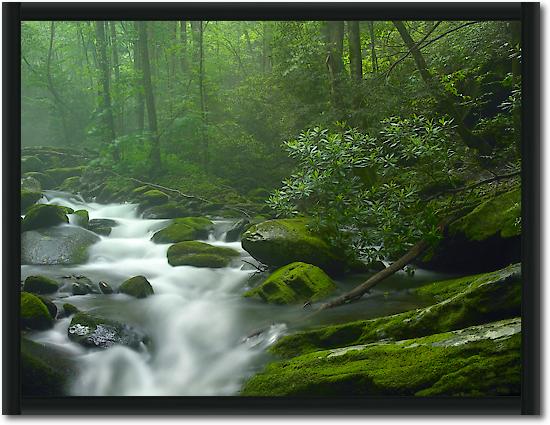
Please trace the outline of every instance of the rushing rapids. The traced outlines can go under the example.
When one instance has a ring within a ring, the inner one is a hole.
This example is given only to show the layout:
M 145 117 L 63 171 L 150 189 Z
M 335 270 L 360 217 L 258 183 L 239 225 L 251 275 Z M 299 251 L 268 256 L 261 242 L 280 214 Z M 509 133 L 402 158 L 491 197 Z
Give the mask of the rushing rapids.
M 254 261 L 242 248 L 240 242 L 224 242 L 225 233 L 233 222 L 229 220 L 217 220 L 207 240 L 209 244 L 237 249 L 242 255 L 228 267 L 215 269 L 186 266 L 173 267 L 168 264 L 166 255 L 169 244 L 155 244 L 150 240 L 154 232 L 166 226 L 171 220 L 141 219 L 135 204 L 98 204 L 67 193 L 50 191 L 42 201 L 88 211 L 90 219 L 111 219 L 117 222 L 109 236 L 104 236 L 88 249 L 88 262 L 73 266 L 51 265 L 22 265 L 22 279 L 38 274 L 58 279 L 64 276 L 85 276 L 95 282 L 107 281 L 115 291 L 112 295 L 95 294 L 73 295 L 69 287 L 62 287 L 52 300 L 59 307 L 68 302 L 79 309 L 132 326 L 148 336 L 147 342 L 137 350 L 117 344 L 107 349 L 86 349 L 68 339 L 69 318 L 58 319 L 53 329 L 34 332 L 29 335 L 32 340 L 57 348 L 75 360 L 78 370 L 70 386 L 70 393 L 74 395 L 237 395 L 245 380 L 260 369 L 269 358 L 266 348 L 288 331 L 291 323 L 312 324 L 298 319 L 305 315 L 301 306 L 274 306 L 241 297 L 251 286 L 251 277 L 256 270 L 248 264 Z M 404 289 L 435 278 L 432 273 L 420 272 L 413 278 L 400 274 L 366 298 L 364 302 L 321 315 L 315 319 L 318 324 L 393 313 L 418 306 L 421 301 Z M 135 275 L 145 275 L 154 289 L 155 296 L 139 299 L 116 293 L 119 284 Z M 342 290 L 356 283 L 352 280 L 340 283 Z

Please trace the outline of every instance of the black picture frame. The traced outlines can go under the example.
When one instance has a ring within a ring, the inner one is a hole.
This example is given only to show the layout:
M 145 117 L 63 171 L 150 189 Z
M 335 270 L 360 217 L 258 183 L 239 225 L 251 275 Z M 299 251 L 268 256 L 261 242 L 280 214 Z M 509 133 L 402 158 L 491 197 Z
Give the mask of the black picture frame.
M 540 88 L 539 3 L 533 3 L 304 3 L 93 3 L 3 3 L 3 105 L 4 109 L 3 144 L 3 235 L 4 261 L 3 282 L 3 414 L 156 414 L 239 414 L 339 414 L 540 414 L 540 238 Z M 524 279 L 522 303 L 522 391 L 519 397 L 463 398 L 354 397 L 322 399 L 316 398 L 193 397 L 95 397 L 25 398 L 21 396 L 20 371 L 19 286 L 12 283 L 20 279 L 20 226 L 18 182 L 20 178 L 20 21 L 25 20 L 168 20 L 179 19 L 254 20 L 359 19 L 363 17 L 373 20 L 385 19 L 502 20 L 522 20 L 522 88 L 523 92 L 522 129 L 522 271 Z

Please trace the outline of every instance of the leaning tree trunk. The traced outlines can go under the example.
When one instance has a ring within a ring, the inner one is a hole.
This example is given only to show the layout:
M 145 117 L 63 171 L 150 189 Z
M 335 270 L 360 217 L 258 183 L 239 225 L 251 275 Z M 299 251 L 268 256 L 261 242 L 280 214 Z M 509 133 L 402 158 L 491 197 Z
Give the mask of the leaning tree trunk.
M 151 175 L 157 175 L 161 170 L 160 143 L 158 131 L 156 109 L 151 77 L 151 70 L 149 56 L 147 36 L 147 22 L 143 21 L 137 22 L 138 32 L 138 41 L 140 53 L 142 73 L 142 80 L 147 108 L 147 112 L 149 128 L 152 143 L 150 155 Z
M 98 60 L 98 64 L 102 88 L 102 105 L 105 129 L 105 142 L 109 144 L 113 142 L 116 138 L 115 126 L 112 107 L 110 87 L 109 68 L 107 55 L 105 29 L 105 22 L 101 21 L 96 21 L 95 23 Z M 119 159 L 119 153 L 116 147 L 113 150 L 113 159 L 118 162 Z
M 414 42 L 402 21 L 392 21 L 400 34 L 406 46 L 412 55 L 418 70 L 423 80 L 439 104 L 441 109 L 452 117 L 457 127 L 457 132 L 462 140 L 468 147 L 476 149 L 483 154 L 487 154 L 491 152 L 491 146 L 484 140 L 480 137 L 473 134 L 471 130 L 465 125 L 462 114 L 457 107 L 458 100 L 453 98 L 446 94 L 443 88 L 437 79 L 433 77 L 429 70 L 418 44 Z

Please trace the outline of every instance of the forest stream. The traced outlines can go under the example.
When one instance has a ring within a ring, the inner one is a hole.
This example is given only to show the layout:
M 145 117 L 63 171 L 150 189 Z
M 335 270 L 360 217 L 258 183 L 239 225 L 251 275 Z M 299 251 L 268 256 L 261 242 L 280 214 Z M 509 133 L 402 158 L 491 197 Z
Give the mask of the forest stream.
M 55 265 L 22 265 L 22 280 L 31 275 L 43 275 L 57 279 L 83 275 L 95 282 L 107 281 L 116 293 L 111 295 L 97 294 L 73 295 L 70 284 L 66 283 L 52 298 L 59 310 L 64 303 L 71 303 L 79 309 L 130 325 L 148 335 L 148 341 L 138 351 L 119 344 L 104 350 L 87 349 L 68 339 L 69 318 L 59 319 L 51 330 L 31 332 L 28 338 L 66 353 L 78 366 L 78 371 L 71 381 L 69 392 L 74 395 L 110 396 L 149 395 L 237 395 L 245 380 L 262 368 L 272 357 L 265 350 L 281 336 L 295 330 L 322 323 L 332 323 L 387 315 L 430 304 L 408 289 L 450 276 L 418 269 L 412 277 L 401 271 L 374 290 L 360 302 L 322 313 L 308 320 L 307 313 L 301 305 L 280 306 L 242 297 L 243 292 L 253 285 L 251 278 L 256 271 L 252 265 L 255 260 L 242 249 L 240 242 L 225 243 L 225 233 L 235 220 L 217 219 L 207 242 L 213 245 L 230 247 L 242 253 L 229 267 L 215 269 L 186 266 L 174 267 L 168 264 L 166 254 L 169 244 L 155 244 L 150 239 L 154 232 L 165 226 L 170 220 L 141 219 L 137 204 L 101 204 L 85 201 L 79 196 L 57 191 L 46 191 L 42 202 L 87 210 L 91 219 L 102 218 L 115 220 L 118 224 L 109 236 L 101 236 L 100 240 L 89 248 L 89 258 L 85 264 L 71 266 Z M 128 278 L 137 275 L 144 275 L 152 285 L 155 295 L 144 299 L 137 299 L 124 294 L 116 294 L 117 287 Z M 338 294 L 345 292 L 364 279 L 366 275 L 354 275 L 338 281 Z

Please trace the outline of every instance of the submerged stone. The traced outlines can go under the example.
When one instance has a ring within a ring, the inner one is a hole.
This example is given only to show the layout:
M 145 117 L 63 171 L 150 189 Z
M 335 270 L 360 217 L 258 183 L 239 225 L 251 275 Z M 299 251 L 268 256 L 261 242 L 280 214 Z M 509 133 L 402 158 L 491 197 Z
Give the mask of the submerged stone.
M 295 262 L 278 269 L 274 272 L 259 286 L 245 293 L 245 297 L 259 296 L 265 302 L 277 304 L 283 304 L 302 303 L 306 301 L 315 301 L 324 298 L 332 293 L 336 287 L 334 283 L 329 276 L 324 273 L 322 269 L 313 265 L 299 262 Z
M 419 338 L 349 346 L 336 349 L 317 351 L 282 361 L 269 364 L 264 371 L 250 379 L 244 386 L 241 395 L 248 396 L 342 396 L 360 395 L 399 396 L 492 396 L 519 395 L 521 386 L 521 319 L 516 318 Z
M 138 298 L 145 298 L 149 296 L 154 294 L 153 288 L 147 279 L 143 276 L 134 276 L 123 283 L 119 288 L 119 292 Z

